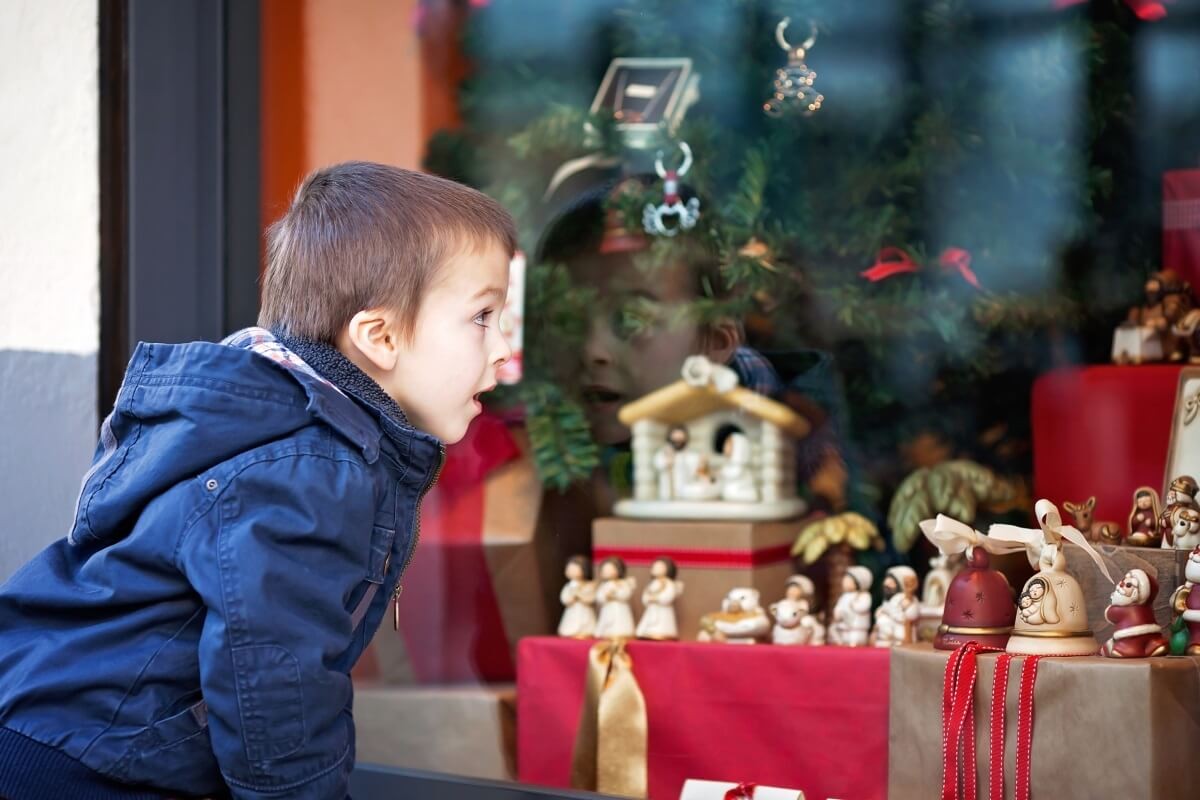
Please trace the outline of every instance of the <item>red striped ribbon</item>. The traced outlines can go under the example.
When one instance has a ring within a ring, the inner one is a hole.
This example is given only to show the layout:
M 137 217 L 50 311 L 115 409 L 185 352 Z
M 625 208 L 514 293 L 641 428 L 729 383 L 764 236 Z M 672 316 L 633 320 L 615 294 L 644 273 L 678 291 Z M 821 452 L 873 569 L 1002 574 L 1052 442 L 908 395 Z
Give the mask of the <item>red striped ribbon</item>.
M 727 569 L 750 568 L 773 564 L 790 559 L 791 545 L 785 544 L 776 546 L 752 550 L 681 548 L 613 547 L 593 547 L 593 558 L 596 563 L 613 556 L 620 557 L 629 565 L 649 566 L 659 557 L 669 557 L 681 568 L 706 568 Z

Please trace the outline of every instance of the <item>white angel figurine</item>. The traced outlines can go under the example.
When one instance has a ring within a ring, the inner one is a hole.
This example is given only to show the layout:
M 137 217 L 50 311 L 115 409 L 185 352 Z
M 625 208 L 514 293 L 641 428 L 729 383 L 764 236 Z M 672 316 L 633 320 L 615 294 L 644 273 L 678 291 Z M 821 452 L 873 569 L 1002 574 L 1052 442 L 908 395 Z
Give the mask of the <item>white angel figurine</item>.
M 843 591 L 835 605 L 828 633 L 830 643 L 845 646 L 867 646 L 871 624 L 871 598 L 870 591 L 872 576 L 870 570 L 862 566 L 850 566 L 843 578 Z
M 677 579 L 677 567 L 672 559 L 665 557 L 658 557 L 651 566 L 651 579 L 642 594 L 642 602 L 645 609 L 636 629 L 636 636 L 640 639 L 665 640 L 675 640 L 679 637 L 674 604 L 675 600 L 683 591 L 683 583 Z
M 597 621 L 594 606 L 596 594 L 596 586 L 592 579 L 591 561 L 585 556 L 574 556 L 568 560 L 565 570 L 567 581 L 560 593 L 560 600 L 564 607 L 564 612 L 557 631 L 559 636 L 570 638 L 588 638 L 594 635 Z
M 601 562 L 599 569 L 600 582 L 596 594 L 596 602 L 601 606 L 595 633 L 596 638 L 633 638 L 635 631 L 633 616 L 630 604 L 636 585 L 636 580 L 627 576 L 627 568 L 625 562 L 620 557 L 610 557 Z

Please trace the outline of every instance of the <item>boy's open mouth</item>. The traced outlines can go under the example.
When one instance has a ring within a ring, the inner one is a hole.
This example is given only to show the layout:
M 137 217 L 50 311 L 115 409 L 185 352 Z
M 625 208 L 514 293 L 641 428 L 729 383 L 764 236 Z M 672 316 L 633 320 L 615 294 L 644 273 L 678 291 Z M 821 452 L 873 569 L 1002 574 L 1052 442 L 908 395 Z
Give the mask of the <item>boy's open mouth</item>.
M 617 402 L 622 399 L 622 395 L 618 393 L 603 387 L 590 386 L 585 388 L 583 392 L 583 399 L 590 404 L 604 404 Z

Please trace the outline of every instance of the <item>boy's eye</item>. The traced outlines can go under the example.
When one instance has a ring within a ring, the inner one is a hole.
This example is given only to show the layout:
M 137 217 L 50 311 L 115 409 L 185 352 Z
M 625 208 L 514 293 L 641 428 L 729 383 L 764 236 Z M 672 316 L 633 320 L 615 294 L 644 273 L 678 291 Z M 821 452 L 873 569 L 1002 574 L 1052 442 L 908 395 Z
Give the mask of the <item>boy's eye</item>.
M 643 298 L 634 298 L 621 304 L 612 311 L 610 322 L 611 329 L 619 339 L 628 340 L 636 338 L 649 332 L 662 322 L 662 309 L 653 301 Z
M 493 313 L 493 309 L 488 309 L 481 312 L 474 318 L 474 323 L 482 327 L 488 327 L 487 324 Z

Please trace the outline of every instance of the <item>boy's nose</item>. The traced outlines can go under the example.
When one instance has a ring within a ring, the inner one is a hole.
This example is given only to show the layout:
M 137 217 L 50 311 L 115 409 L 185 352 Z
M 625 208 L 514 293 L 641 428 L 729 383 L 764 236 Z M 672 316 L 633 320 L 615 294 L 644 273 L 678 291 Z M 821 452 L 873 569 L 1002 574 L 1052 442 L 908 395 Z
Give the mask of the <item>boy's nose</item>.
M 497 330 L 496 337 L 498 341 L 493 350 L 494 357 L 493 362 L 497 368 L 508 362 L 512 356 L 512 348 L 507 338 Z
M 584 348 L 584 360 L 586 365 L 597 366 L 609 366 L 614 362 L 613 349 L 615 338 L 609 326 L 604 319 L 598 316 L 593 316 Z

